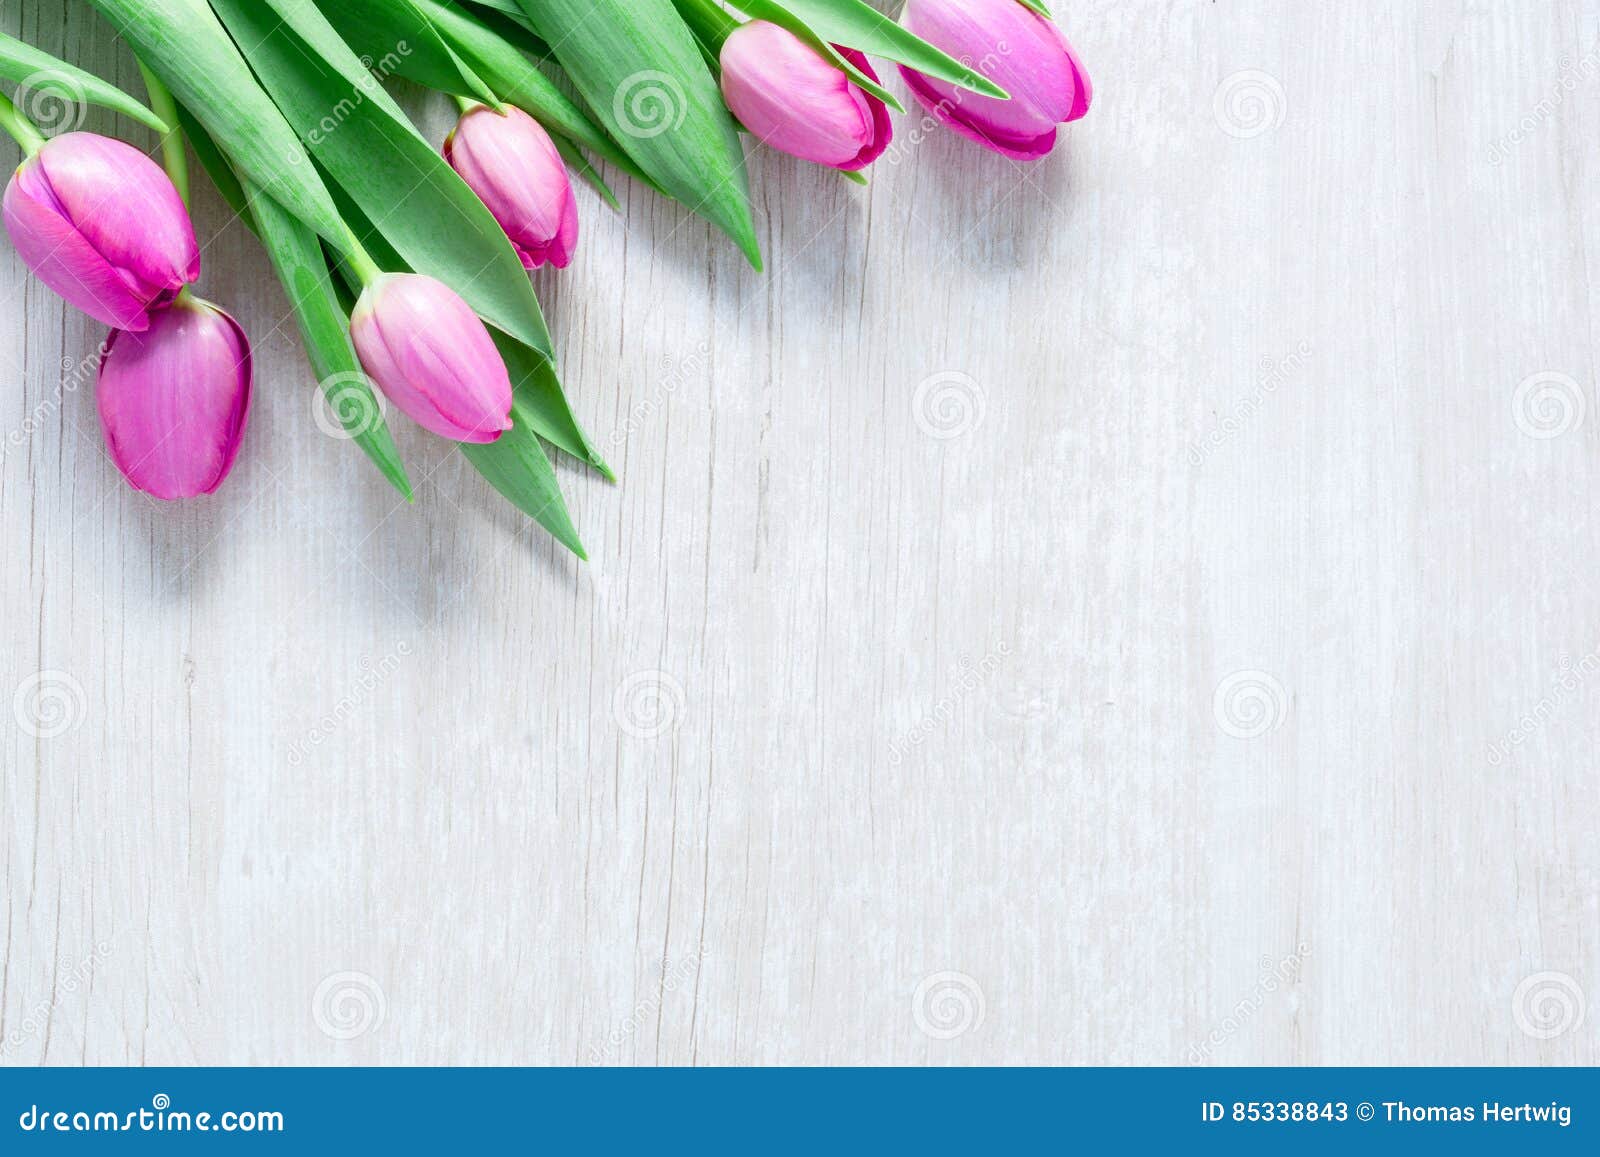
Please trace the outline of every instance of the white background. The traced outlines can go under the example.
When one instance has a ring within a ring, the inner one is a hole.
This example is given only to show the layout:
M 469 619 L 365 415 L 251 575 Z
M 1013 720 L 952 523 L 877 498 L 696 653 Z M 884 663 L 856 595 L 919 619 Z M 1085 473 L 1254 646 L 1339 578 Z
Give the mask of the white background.
M 1600 1059 L 1600 628 L 1594 332 L 1600 309 L 1600 7 L 1593 3 L 1090 2 L 1056 5 L 1097 83 L 1096 105 L 1049 160 L 1024 168 L 909 120 L 869 190 L 771 154 L 752 163 L 766 276 L 681 209 L 624 182 L 619 216 L 584 190 L 582 247 L 572 270 L 537 277 L 576 409 L 624 478 L 616 487 L 566 462 L 561 477 L 594 561 L 581 566 L 508 507 L 446 446 L 395 420 L 421 499 L 406 509 L 354 447 L 318 432 L 311 379 L 264 257 L 206 189 L 202 293 L 234 311 L 256 340 L 260 386 L 244 456 L 214 500 L 164 507 L 126 489 L 103 453 L 90 389 L 62 385 L 103 334 L 0 255 L 0 762 L 0 1035 L 6 1063 L 1593 1063 Z M 138 88 L 132 63 L 82 4 L 22 0 L 0 26 Z

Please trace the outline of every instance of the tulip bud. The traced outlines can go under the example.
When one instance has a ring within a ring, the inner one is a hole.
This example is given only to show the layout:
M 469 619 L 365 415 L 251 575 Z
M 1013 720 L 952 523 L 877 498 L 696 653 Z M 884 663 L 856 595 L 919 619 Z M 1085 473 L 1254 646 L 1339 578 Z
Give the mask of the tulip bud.
M 200 256 L 192 224 L 177 189 L 158 164 L 138 150 L 122 142 L 90 133 L 71 133 L 50 140 L 18 168 L 3 196 L 4 225 L 24 263 L 51 289 L 85 313 L 120 330 L 138 332 L 150 327 L 150 310 L 165 303 L 200 275 Z
M 549 135 L 539 123 L 520 109 L 508 107 L 503 115 L 484 105 L 465 112 L 443 146 L 444 157 L 481 199 L 511 240 L 526 268 L 531 271 L 547 263 L 565 269 L 570 263 L 577 241 L 579 225 L 576 202 L 564 162 Z
M 466 302 L 438 280 L 418 275 L 382 274 L 367 285 L 352 315 L 351 330 L 354 346 L 366 371 L 399 409 L 432 433 L 460 442 L 493 443 L 511 426 L 512 389 L 507 369 L 486 327 Z
M 116 331 L 108 339 L 98 374 L 97 404 L 111 459 L 133 487 L 166 501 L 213 493 L 227 477 L 235 461 L 247 422 L 254 381 L 249 340 L 233 318 L 212 304 L 186 297 L 150 315 L 148 328 L 141 332 Z
M 882 154 L 892 140 L 892 126 L 885 103 L 862 90 L 827 59 L 787 29 L 757 19 L 741 26 L 728 37 L 721 51 L 722 89 L 727 105 L 743 126 L 772 148 L 823 165 L 846 171 L 863 169 Z M 879 79 L 864 55 L 842 47 L 838 51 L 875 82 Z
M 916 99 L 955 132 L 1007 156 L 1021 160 L 1038 159 L 1053 150 L 1059 123 L 1075 121 L 1087 113 L 1092 97 L 1092 85 L 1077 56 L 1055 23 L 1013 0 L 908 0 L 902 21 L 907 29 L 985 76 L 1010 94 L 1010 100 L 986 97 L 902 66 L 901 71 Z

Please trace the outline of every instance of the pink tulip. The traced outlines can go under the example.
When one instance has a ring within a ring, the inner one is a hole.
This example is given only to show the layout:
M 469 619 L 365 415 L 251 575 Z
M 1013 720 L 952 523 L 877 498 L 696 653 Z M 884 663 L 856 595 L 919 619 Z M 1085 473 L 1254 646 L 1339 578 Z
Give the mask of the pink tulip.
M 908 29 L 999 85 L 1010 94 L 1010 101 L 986 97 L 904 67 L 900 69 L 917 100 L 952 130 L 997 152 L 1019 160 L 1032 160 L 1048 154 L 1055 145 L 1058 124 L 1077 120 L 1088 111 L 1092 98 L 1092 84 L 1078 57 L 1055 24 L 1014 0 L 908 0 L 902 21 Z
M 419 275 L 383 274 L 365 289 L 351 317 L 351 331 L 355 348 L 366 371 L 400 410 L 430 431 L 458 442 L 493 443 L 511 426 L 512 389 L 507 369 L 486 327 L 466 302 L 441 282 Z
M 826 58 L 787 29 L 757 19 L 741 26 L 728 37 L 721 51 L 722 89 L 727 105 L 743 126 L 772 148 L 813 162 L 849 172 L 864 168 L 884 153 L 892 138 L 892 126 L 885 103 L 862 90 Z M 839 52 L 876 83 L 878 78 L 864 54 L 840 47 Z
M 133 487 L 158 498 L 172 500 L 213 493 L 227 477 L 235 461 L 247 423 L 253 387 L 252 355 L 248 339 L 235 320 L 214 305 L 186 296 L 150 315 L 148 328 L 141 332 L 115 331 L 108 340 L 99 370 L 96 400 L 111 459 Z
M 463 115 L 445 143 L 443 153 L 448 162 L 483 201 L 512 242 L 527 269 L 534 270 L 547 262 L 563 270 L 569 265 L 577 242 L 579 223 L 576 202 L 564 162 L 549 135 L 537 121 L 521 110 L 510 106 L 503 115 L 481 104 Z
M 4 223 L 20 256 L 48 287 L 85 313 L 120 330 L 138 332 L 150 327 L 150 313 L 200 276 L 200 255 L 191 221 L 177 190 L 158 164 L 124 142 L 88 133 L 70 133 L 49 141 L 17 170 L 3 196 Z

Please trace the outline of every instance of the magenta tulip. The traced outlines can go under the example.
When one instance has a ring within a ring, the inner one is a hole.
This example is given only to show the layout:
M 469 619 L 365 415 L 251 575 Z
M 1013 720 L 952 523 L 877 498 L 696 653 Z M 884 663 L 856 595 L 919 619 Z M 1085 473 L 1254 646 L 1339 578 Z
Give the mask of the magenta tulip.
M 200 275 L 200 256 L 191 220 L 176 189 L 161 167 L 140 151 L 120 141 L 88 133 L 70 133 L 49 141 L 17 170 L 4 194 L 3 221 L 22 260 L 51 289 L 85 313 L 120 330 L 138 332 L 150 327 L 150 311 L 164 304 Z
M 366 371 L 400 410 L 429 431 L 459 442 L 494 443 L 511 425 L 512 389 L 507 369 L 485 325 L 467 303 L 441 282 L 419 275 L 383 274 L 365 289 L 352 315 L 351 330 L 355 348 Z
M 512 242 L 524 264 L 530 271 L 548 263 L 563 269 L 569 265 L 577 242 L 579 225 L 577 207 L 567 170 L 553 141 L 541 125 L 522 110 L 508 106 L 504 114 L 482 105 L 464 113 L 442 149 L 448 162 L 483 201 Z
M 117 331 L 108 339 L 98 375 L 97 404 L 111 459 L 133 487 L 169 501 L 213 493 L 226 478 L 235 462 L 247 423 L 253 388 L 252 354 L 247 337 L 234 319 L 214 305 L 186 296 L 150 315 L 148 328 L 140 332 Z
M 908 0 L 903 18 L 906 28 L 980 73 L 1009 93 L 1011 100 L 986 97 L 901 66 L 901 71 L 917 100 L 952 130 L 997 152 L 1019 160 L 1032 160 L 1048 154 L 1055 145 L 1058 124 L 1078 120 L 1088 111 L 1092 98 L 1092 83 L 1077 56 L 1056 24 L 1014 0 Z
M 892 138 L 892 126 L 885 103 L 860 89 L 844 72 L 793 33 L 772 23 L 758 20 L 744 24 L 729 36 L 721 51 L 722 89 L 727 105 L 743 126 L 772 148 L 812 162 L 847 171 L 862 170 L 884 152 Z M 876 84 L 878 77 L 863 54 L 842 47 L 838 51 Z

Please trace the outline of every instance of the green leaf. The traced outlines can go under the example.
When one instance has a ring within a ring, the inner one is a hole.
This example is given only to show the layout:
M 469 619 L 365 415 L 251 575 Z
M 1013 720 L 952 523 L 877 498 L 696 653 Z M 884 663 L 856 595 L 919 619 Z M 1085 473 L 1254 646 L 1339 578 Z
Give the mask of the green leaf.
M 586 561 L 588 557 L 573 523 L 549 459 L 532 429 L 526 401 L 518 394 L 512 409 L 513 428 L 503 433 L 495 443 L 481 445 L 461 444 L 460 450 L 476 469 L 504 496 L 527 515 L 535 519 L 579 558 Z
M 264 84 L 310 148 L 319 165 L 415 271 L 439 279 L 454 288 L 486 321 L 551 357 L 551 341 L 529 279 L 507 236 L 477 196 L 419 133 L 309 0 L 210 0 L 233 35 L 250 48 L 250 60 Z
M 594 188 L 609 207 L 619 212 L 621 207 L 613 191 L 586 156 L 573 144 L 562 136 L 551 136 L 552 141 L 570 169 L 576 170 L 584 181 Z
M 341 247 L 348 244 L 348 232 L 296 134 L 252 74 L 249 67 L 205 0 L 91 0 L 129 43 L 146 66 L 157 74 L 182 104 L 192 112 L 226 154 L 233 167 L 330 242 Z
M 806 23 L 823 39 L 901 64 L 928 75 L 992 97 L 1007 98 L 1009 94 L 989 80 L 921 39 L 861 0 L 781 0 L 781 6 Z M 759 0 L 763 4 L 771 4 L 774 0 Z
M 407 501 L 413 501 L 413 491 L 374 389 L 361 368 L 350 341 L 348 316 L 337 299 L 321 246 L 315 234 L 270 198 L 247 187 L 246 191 L 259 234 L 293 308 L 308 358 L 331 407 L 352 439 L 360 446 Z
M 94 104 L 120 113 L 165 135 L 171 127 L 138 100 L 102 79 L 0 32 L 0 78 L 21 85 L 30 92 L 75 103 Z
M 524 10 L 591 108 L 615 139 L 661 188 L 726 231 L 759 269 L 760 255 L 749 199 L 748 180 L 738 131 L 690 31 L 669 0 L 520 0 Z
M 450 48 L 431 19 L 409 0 L 318 0 L 322 11 L 363 64 L 381 77 L 399 75 L 435 90 L 459 94 L 493 104 L 498 100 L 492 88 Z
M 534 350 L 503 335 L 495 334 L 495 339 L 512 381 L 515 393 L 525 406 L 528 423 L 538 435 L 569 454 L 595 467 L 611 482 L 617 477 L 584 433 L 570 407 L 553 364 Z
M 256 228 L 243 186 L 208 133 L 188 110 L 179 106 L 179 118 L 182 130 L 197 158 L 224 200 L 238 218 L 255 232 Z

